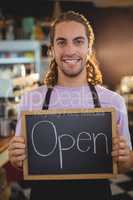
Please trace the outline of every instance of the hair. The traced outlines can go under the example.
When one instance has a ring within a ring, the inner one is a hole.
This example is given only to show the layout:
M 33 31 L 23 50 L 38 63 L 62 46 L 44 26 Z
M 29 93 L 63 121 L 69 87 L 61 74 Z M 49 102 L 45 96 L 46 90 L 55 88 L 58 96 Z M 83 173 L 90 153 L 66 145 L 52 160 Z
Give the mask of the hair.
M 92 50 L 90 54 L 89 56 L 88 54 L 88 58 L 86 63 L 87 77 L 88 84 L 96 85 L 97 84 L 102 84 L 102 75 L 99 69 L 99 66 L 97 61 L 96 58 L 95 52 L 93 48 L 94 38 L 95 40 L 93 30 L 88 20 L 82 15 L 76 12 L 72 11 L 68 11 L 68 12 L 63 13 L 51 24 L 50 35 L 50 42 L 51 44 L 49 50 L 51 49 L 51 46 L 53 46 L 55 34 L 56 25 L 62 22 L 66 22 L 73 21 L 83 24 L 85 28 L 88 41 L 89 49 Z M 58 73 L 57 64 L 54 58 L 52 58 L 50 62 L 48 70 L 45 75 L 44 82 L 47 86 L 53 86 L 57 84 L 58 78 Z

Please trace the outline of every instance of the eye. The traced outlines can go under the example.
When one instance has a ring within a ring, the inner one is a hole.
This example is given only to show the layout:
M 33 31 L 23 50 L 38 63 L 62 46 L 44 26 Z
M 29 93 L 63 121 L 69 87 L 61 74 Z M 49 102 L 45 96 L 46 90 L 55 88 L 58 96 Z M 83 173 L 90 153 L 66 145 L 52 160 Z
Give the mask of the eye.
M 57 42 L 57 45 L 61 47 L 65 46 L 66 43 L 65 40 L 61 40 Z
M 80 46 L 84 44 L 84 40 L 80 39 L 78 39 L 73 42 L 78 46 Z

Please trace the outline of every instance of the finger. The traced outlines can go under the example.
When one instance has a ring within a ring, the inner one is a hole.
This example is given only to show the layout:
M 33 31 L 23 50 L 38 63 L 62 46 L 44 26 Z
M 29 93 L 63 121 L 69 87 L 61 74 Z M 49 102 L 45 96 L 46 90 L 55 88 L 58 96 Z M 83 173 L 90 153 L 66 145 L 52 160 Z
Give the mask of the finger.
M 118 151 L 116 150 L 117 151 L 112 151 L 112 153 L 111 153 L 113 157 L 118 157 L 119 155 Z
M 12 162 L 18 164 L 16 163 L 21 162 L 25 160 L 26 158 L 26 156 L 24 155 L 19 156 L 15 157 L 16 156 L 12 157 Z
M 120 141 L 126 141 L 125 137 L 121 135 L 119 137 Z
M 121 150 L 129 152 L 129 146 L 128 148 L 127 144 L 120 144 L 119 146 L 119 150 Z
M 117 154 L 113 153 L 115 154 L 111 156 L 113 156 L 113 160 L 116 162 L 126 162 L 127 161 L 129 157 L 127 156 L 120 156 L 116 153 Z
M 113 156 L 112 159 L 113 157 L 113 161 L 118 162 L 118 156 Z
M 120 140 L 119 137 L 113 137 L 112 140 L 112 144 L 114 145 L 118 144 Z
M 18 156 L 26 154 L 26 153 L 24 149 L 17 149 L 13 151 L 8 152 L 10 153 L 9 154 L 10 157 L 15 156 L 17 157 Z
M 20 138 L 16 139 L 16 137 L 10 141 L 9 146 L 12 146 L 14 143 L 25 144 L 25 142 L 23 138 Z
M 119 145 L 117 144 L 114 145 L 113 143 L 112 149 L 113 151 L 118 150 L 119 150 Z
M 122 150 L 119 150 L 118 154 L 119 152 L 119 156 L 129 156 L 129 152 L 127 148 L 126 150 L 120 149 Z
M 15 144 L 25 144 L 25 142 L 23 138 L 19 138 L 19 136 L 17 140 L 16 137 L 9 143 L 9 148 L 10 148 Z
M 116 148 L 124 149 L 129 147 L 128 146 L 126 141 L 123 137 L 119 138 L 121 137 L 117 138 L 119 137 L 115 138 L 114 139 L 112 145 L 113 145 L 113 149 Z
M 8 149 L 10 150 L 19 149 L 25 149 L 26 147 L 27 146 L 23 143 L 12 143 L 12 145 L 10 145 Z
M 23 142 L 24 143 L 25 142 L 24 137 L 20 136 L 14 136 L 11 141 L 12 142 Z
M 129 157 L 130 156 L 119 156 L 118 158 L 118 162 L 124 162 L 128 161 Z

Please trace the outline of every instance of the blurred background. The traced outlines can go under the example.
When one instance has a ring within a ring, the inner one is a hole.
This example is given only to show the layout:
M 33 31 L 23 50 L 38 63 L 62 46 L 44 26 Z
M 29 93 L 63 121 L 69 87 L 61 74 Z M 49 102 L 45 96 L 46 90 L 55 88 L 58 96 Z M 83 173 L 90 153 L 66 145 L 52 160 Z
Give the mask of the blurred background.
M 33 2 L 24 0 L 22 1 L 15 1 L 1 0 L 0 3 L 0 170 L 1 170 L 0 179 L 5 181 L 2 185 L 7 185 L 22 175 L 9 166 L 7 149 L 10 140 L 13 136 L 17 120 L 17 106 L 21 99 L 22 94 L 25 92 L 36 88 L 43 83 L 43 78 L 48 66 L 49 60 L 48 54 L 49 38 L 49 27 L 54 18 L 62 12 L 69 10 L 77 11 L 84 15 L 90 22 L 94 30 L 95 38 L 95 48 L 97 57 L 103 76 L 103 83 L 106 87 L 119 93 L 124 97 L 127 108 L 131 138 L 133 144 L 133 0 L 75 0 L 71 1 L 62 0 L 58 1 L 50 0 L 38 0 Z M 127 189 L 118 181 L 123 180 L 123 176 L 119 180 L 112 184 L 114 195 L 114 199 L 128 200 L 133 199 L 133 185 L 132 180 L 133 174 L 130 172 L 128 178 L 125 178 Z M 12 192 L 10 186 L 8 189 L 8 195 L 3 197 L 5 187 L 0 185 L 0 200 L 4 200 L 10 196 Z M 22 198 L 24 198 L 23 190 L 18 186 L 16 181 L 12 188 L 17 188 L 20 193 L 22 193 Z M 25 190 L 26 198 L 28 198 L 29 190 Z M 3 176 L 7 176 L 7 178 L 2 178 Z M 118 185 L 123 186 L 121 189 Z M 126 183 L 130 180 L 130 184 Z

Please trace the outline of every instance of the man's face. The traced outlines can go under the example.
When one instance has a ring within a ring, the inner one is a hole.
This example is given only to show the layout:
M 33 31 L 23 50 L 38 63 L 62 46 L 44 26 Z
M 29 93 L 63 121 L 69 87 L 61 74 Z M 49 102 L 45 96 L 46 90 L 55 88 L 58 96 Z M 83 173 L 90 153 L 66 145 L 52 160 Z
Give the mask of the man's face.
M 54 43 L 52 49 L 52 51 L 54 55 L 55 60 L 58 66 L 58 70 L 59 76 L 61 72 L 62 73 L 66 76 L 69 77 L 75 77 L 81 74 L 85 69 L 86 72 L 86 60 L 88 52 L 88 40 L 86 35 L 85 26 L 80 23 L 73 21 L 69 21 L 71 22 L 62 22 L 56 25 L 55 32 Z

